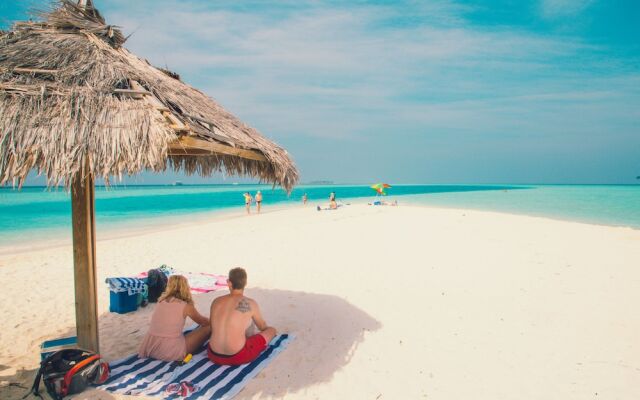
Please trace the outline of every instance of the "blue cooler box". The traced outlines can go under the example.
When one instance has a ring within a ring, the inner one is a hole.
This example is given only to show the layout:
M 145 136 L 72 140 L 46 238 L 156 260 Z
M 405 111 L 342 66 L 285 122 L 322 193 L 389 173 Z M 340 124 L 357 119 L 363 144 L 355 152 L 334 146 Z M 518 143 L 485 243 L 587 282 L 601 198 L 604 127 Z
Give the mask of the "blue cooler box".
M 109 311 L 123 314 L 136 311 L 147 291 L 146 279 L 122 277 L 115 277 L 113 278 L 106 278 L 105 283 L 109 284 L 110 296 L 110 304 Z
M 110 291 L 110 304 L 109 311 L 118 313 L 123 314 L 131 312 L 137 310 L 138 306 L 138 294 L 129 295 L 127 291 L 117 293 L 113 291 Z
M 56 351 L 67 349 L 73 349 L 77 348 L 77 340 L 76 336 L 69 337 L 51 340 L 46 341 L 41 344 L 41 360 L 43 360 L 49 355 Z

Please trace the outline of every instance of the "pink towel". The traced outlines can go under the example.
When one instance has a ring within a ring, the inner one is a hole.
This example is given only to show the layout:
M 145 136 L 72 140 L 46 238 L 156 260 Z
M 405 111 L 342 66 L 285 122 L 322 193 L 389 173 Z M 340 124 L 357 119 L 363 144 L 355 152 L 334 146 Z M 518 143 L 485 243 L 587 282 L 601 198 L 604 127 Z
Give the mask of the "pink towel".
M 176 271 L 174 275 L 183 275 L 187 280 L 192 292 L 200 293 L 204 293 L 227 288 L 227 276 L 208 273 L 192 272 L 186 272 Z M 136 276 L 138 278 L 143 278 L 147 277 L 147 272 L 143 272 Z
M 205 273 L 197 273 L 187 272 L 181 274 L 186 277 L 193 292 L 197 292 L 204 293 L 208 292 L 227 288 L 227 277 L 220 275 Z

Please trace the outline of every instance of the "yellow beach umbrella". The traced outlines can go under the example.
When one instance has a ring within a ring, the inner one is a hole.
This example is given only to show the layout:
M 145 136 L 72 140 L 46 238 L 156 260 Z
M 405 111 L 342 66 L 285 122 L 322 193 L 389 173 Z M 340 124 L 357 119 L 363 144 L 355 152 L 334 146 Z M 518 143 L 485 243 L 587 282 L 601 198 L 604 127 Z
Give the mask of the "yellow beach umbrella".
M 386 183 L 377 183 L 371 186 L 369 186 L 373 189 L 380 195 L 386 195 L 386 192 L 385 194 L 384 189 L 389 188 L 392 186 Z

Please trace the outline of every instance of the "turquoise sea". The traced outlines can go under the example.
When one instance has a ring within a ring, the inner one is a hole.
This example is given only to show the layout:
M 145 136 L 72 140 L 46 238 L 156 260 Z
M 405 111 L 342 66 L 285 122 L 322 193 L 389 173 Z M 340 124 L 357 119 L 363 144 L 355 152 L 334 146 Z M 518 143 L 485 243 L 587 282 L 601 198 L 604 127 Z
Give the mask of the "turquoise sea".
M 387 200 L 397 200 L 401 204 L 413 204 L 443 207 L 469 208 L 539 216 L 609 225 L 624 226 L 640 229 L 640 185 L 397 185 L 388 190 Z M 242 212 L 243 202 L 242 192 L 263 192 L 265 212 L 274 205 L 282 206 L 300 203 L 302 194 L 307 193 L 310 203 L 315 204 L 325 203 L 330 192 L 335 191 L 339 201 L 365 202 L 374 200 L 374 191 L 367 185 L 298 186 L 289 197 L 283 190 L 264 185 L 196 185 L 192 186 L 120 186 L 96 188 L 96 211 L 99 237 L 103 230 L 116 229 L 130 226 L 138 228 L 160 224 L 196 221 L 204 214 L 226 212 Z M 49 190 L 41 187 L 28 187 L 18 191 L 11 188 L 0 188 L 0 247 L 27 243 L 35 239 L 50 239 L 71 240 L 70 195 L 62 189 Z

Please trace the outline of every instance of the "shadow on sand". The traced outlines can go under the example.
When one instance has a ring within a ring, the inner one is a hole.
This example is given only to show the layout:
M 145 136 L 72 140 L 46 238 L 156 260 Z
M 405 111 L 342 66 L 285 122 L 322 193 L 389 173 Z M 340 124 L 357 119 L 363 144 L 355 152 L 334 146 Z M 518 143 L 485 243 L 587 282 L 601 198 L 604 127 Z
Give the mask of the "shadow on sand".
M 238 397 L 280 397 L 301 391 L 308 387 L 330 381 L 334 373 L 347 364 L 368 333 L 380 329 L 381 324 L 366 313 L 338 296 L 291 291 L 254 288 L 248 289 L 246 295 L 258 301 L 266 321 L 280 332 L 292 334 L 295 338 L 286 350 L 282 353 L 264 370 L 250 382 Z M 154 310 L 154 304 L 130 314 L 103 313 L 100 317 L 100 341 L 103 354 L 109 360 L 121 358 L 135 352 L 147 328 L 146 324 Z M 12 386 L 0 387 L 0 399 L 20 399 L 31 385 L 36 370 L 20 370 L 15 375 L 2 377 L 5 382 L 12 382 Z M 229 292 L 220 291 L 193 296 L 197 307 L 204 314 L 213 299 Z M 77 395 L 73 399 L 114 399 L 112 395 L 106 392 L 93 390 Z M 76 330 L 70 329 L 68 335 L 74 335 Z M 37 398 L 30 395 L 29 399 Z
M 297 392 L 314 385 L 330 381 L 334 373 L 339 370 L 348 363 L 360 343 L 364 341 L 367 334 L 381 328 L 381 324 L 363 311 L 338 296 L 279 290 L 253 289 L 247 292 L 248 296 L 257 300 L 268 323 L 274 325 L 279 331 L 293 334 L 295 338 L 286 350 L 264 371 L 250 383 L 240 395 L 248 397 L 259 395 L 278 397 Z

